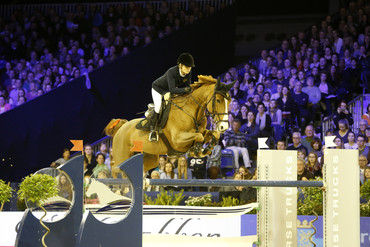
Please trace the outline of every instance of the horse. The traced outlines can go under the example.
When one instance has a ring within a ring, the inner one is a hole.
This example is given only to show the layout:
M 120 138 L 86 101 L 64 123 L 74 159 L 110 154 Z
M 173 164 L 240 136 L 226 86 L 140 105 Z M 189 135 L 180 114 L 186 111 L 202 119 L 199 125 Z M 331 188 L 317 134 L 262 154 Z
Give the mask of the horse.
M 191 84 L 191 93 L 185 95 L 181 95 L 168 99 L 166 103 L 171 104 L 171 108 L 166 125 L 162 128 L 163 134 L 156 143 L 148 141 L 149 131 L 139 130 L 135 127 L 143 118 L 134 119 L 130 121 L 123 119 L 113 119 L 104 129 L 107 135 L 113 136 L 113 158 L 116 164 L 120 164 L 135 154 L 130 150 L 134 145 L 134 141 L 143 141 L 143 155 L 144 171 L 147 171 L 158 166 L 158 161 L 159 155 L 179 155 L 188 152 L 191 148 L 198 157 L 207 153 L 211 148 L 207 148 L 199 153 L 199 147 L 208 142 L 212 148 L 219 138 L 221 133 L 228 129 L 228 108 L 230 101 L 229 91 L 236 81 L 227 85 L 212 77 L 199 75 L 198 81 Z M 213 131 L 206 129 L 208 116 L 210 117 L 215 127 Z
M 110 204 L 114 203 L 118 201 L 131 201 L 131 198 L 130 198 L 116 194 L 109 189 L 105 184 L 94 179 L 91 179 L 91 182 L 88 187 L 86 191 L 86 196 L 90 196 L 95 193 L 96 193 L 99 199 L 100 204 L 103 205 Z

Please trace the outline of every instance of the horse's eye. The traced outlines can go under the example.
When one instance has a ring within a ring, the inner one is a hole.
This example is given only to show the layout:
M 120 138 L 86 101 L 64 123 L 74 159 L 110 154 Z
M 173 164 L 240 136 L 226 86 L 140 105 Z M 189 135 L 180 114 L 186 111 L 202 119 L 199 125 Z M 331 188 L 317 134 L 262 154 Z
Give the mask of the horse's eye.
M 217 103 L 221 103 L 221 100 L 219 99 L 217 99 Z

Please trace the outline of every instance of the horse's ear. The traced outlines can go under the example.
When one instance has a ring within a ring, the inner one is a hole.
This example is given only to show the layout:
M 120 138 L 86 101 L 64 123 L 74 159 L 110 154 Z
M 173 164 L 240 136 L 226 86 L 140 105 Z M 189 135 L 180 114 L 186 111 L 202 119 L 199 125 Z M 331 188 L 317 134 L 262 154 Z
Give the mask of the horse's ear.
M 234 80 L 232 83 L 225 85 L 225 86 L 228 92 L 231 88 L 232 88 L 237 81 L 238 80 Z
M 221 86 L 221 82 L 220 77 L 218 77 L 216 83 L 216 89 L 219 89 Z

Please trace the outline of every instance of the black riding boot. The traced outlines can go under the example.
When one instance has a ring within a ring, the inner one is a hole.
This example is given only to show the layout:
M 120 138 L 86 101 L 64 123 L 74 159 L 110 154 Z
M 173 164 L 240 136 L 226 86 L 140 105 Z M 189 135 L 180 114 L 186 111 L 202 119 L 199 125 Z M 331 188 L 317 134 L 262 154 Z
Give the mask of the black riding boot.
M 154 113 L 150 120 L 150 129 L 151 131 L 149 135 L 149 141 L 153 142 L 157 142 L 159 138 L 158 139 L 157 123 L 159 115 L 158 113 L 154 112 Z

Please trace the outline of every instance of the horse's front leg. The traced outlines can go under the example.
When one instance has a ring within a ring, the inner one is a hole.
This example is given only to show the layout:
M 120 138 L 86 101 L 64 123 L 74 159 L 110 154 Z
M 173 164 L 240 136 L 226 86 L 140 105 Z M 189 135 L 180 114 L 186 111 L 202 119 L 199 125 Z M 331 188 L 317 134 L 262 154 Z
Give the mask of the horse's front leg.
M 202 134 L 203 134 L 204 138 L 204 143 L 208 143 L 210 141 L 214 138 L 217 140 L 220 138 L 220 134 L 222 134 L 218 131 L 213 131 L 206 129 L 205 129 Z
M 220 137 L 220 134 L 222 134 L 218 131 L 214 131 L 206 130 L 202 133 L 204 133 L 205 143 L 207 143 L 207 145 L 202 151 L 202 155 L 209 155 L 211 154 L 214 147 L 217 143 Z
M 197 143 L 203 143 L 204 141 L 204 137 L 202 133 L 190 132 L 172 132 L 171 134 L 172 138 L 173 148 L 177 150 L 182 150 L 187 147 L 190 147 L 194 142 Z

